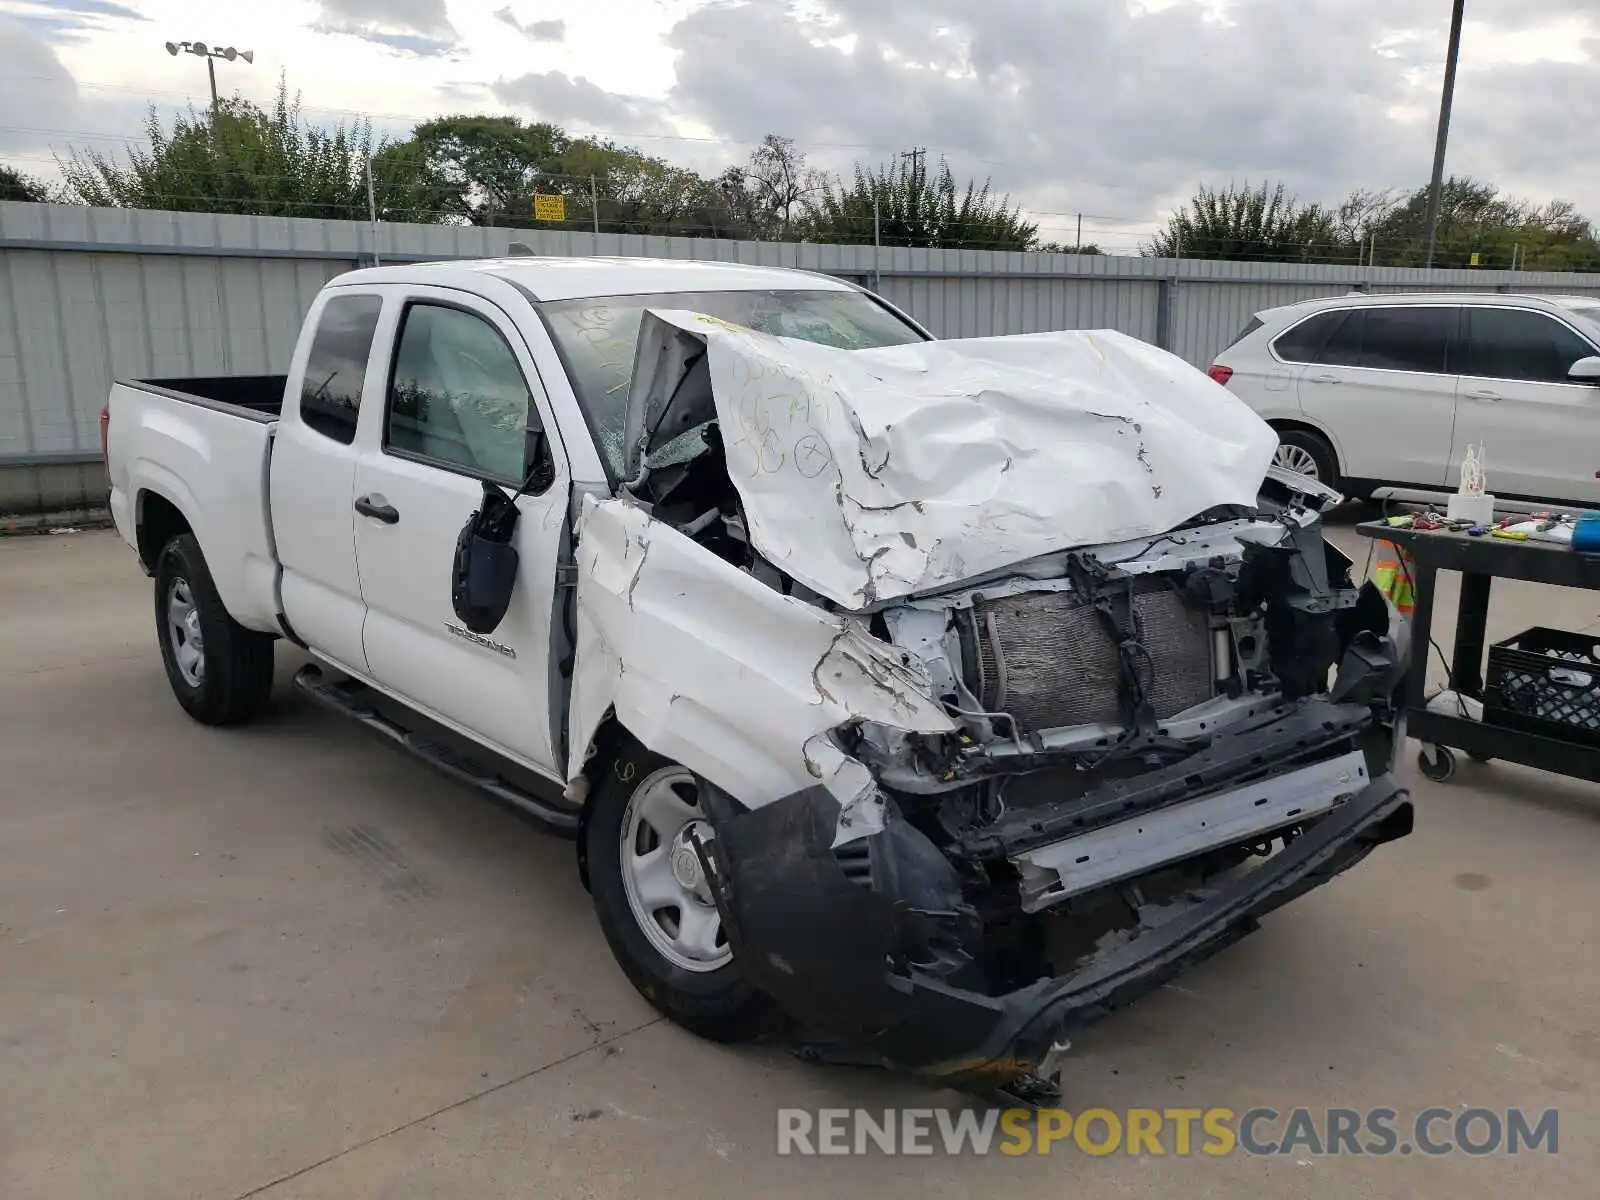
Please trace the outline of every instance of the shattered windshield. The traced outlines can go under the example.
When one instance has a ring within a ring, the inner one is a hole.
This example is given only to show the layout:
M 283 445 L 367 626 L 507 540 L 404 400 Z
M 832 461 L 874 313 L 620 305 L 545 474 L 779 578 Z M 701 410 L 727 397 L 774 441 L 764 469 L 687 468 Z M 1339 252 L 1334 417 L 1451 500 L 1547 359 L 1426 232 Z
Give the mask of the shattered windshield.
M 541 303 L 539 307 L 564 360 L 575 391 L 613 478 L 622 472 L 627 401 L 642 314 L 649 308 L 690 310 L 765 333 L 846 349 L 864 349 L 923 341 L 923 335 L 865 293 L 841 290 L 798 291 L 732 290 L 597 297 Z

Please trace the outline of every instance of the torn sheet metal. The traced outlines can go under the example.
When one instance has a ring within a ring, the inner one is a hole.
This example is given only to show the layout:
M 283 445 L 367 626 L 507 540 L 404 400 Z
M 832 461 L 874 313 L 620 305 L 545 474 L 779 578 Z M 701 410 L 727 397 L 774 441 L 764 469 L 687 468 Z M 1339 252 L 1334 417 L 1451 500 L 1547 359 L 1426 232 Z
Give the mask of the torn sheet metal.
M 587 749 L 608 709 L 648 748 L 686 766 L 753 808 L 822 782 L 844 806 L 855 803 L 872 784 L 870 772 L 836 748 L 825 733 L 856 719 L 927 733 L 950 732 L 955 724 L 931 698 L 927 679 L 859 627 L 858 619 L 827 612 L 769 588 L 625 500 L 587 501 L 579 530 L 576 662 L 572 696 L 569 780 L 580 775 Z
M 684 414 L 710 415 L 703 383 L 696 390 L 682 333 L 704 340 L 710 388 L 731 474 L 757 548 L 788 575 L 841 606 L 858 610 L 888 599 L 940 588 L 1053 551 L 1158 535 L 1217 505 L 1253 508 L 1278 438 L 1245 404 L 1175 356 L 1120 333 L 1077 331 L 925 343 L 852 351 L 761 334 L 682 311 L 652 311 L 646 318 L 630 403 L 630 467 L 684 428 Z

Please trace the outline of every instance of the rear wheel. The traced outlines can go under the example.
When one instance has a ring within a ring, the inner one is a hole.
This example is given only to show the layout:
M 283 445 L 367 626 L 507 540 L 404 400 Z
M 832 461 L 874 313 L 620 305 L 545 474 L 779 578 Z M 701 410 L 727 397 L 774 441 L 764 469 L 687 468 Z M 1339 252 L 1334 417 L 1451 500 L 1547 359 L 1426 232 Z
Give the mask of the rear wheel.
M 636 989 L 663 1014 L 690 1031 L 717 1042 L 747 1041 L 777 1027 L 780 1017 L 773 1001 L 741 977 L 689 835 L 710 833 L 699 778 L 681 766 L 635 747 L 623 750 L 598 781 L 584 836 L 591 894 L 601 928 L 617 960 Z
M 195 720 L 212 725 L 238 724 L 253 717 L 266 703 L 272 687 L 274 640 L 270 635 L 246 629 L 233 620 L 221 600 L 197 540 L 189 533 L 168 540 L 157 559 L 154 592 L 156 628 L 165 669 L 177 701 Z
M 1336 490 L 1340 486 L 1337 458 L 1330 444 L 1318 434 L 1304 429 L 1278 429 L 1280 444 L 1274 455 L 1274 465 L 1312 478 Z

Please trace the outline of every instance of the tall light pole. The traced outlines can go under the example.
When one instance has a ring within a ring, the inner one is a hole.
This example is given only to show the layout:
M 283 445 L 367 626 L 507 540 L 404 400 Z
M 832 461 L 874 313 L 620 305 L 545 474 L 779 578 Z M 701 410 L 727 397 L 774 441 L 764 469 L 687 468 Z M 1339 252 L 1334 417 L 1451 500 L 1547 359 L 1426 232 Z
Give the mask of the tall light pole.
M 1433 263 L 1442 189 L 1444 165 L 1464 12 L 1464 0 L 1453 0 L 1453 6 L 1434 159 L 1427 214 L 1426 229 L 1427 248 L 1425 266 L 1431 268 Z
M 212 110 L 214 115 L 218 105 L 218 97 L 214 63 L 215 59 L 220 58 L 230 62 L 240 59 L 247 63 L 253 63 L 254 51 L 239 51 L 232 47 L 209 47 L 203 42 L 176 42 L 168 41 L 164 44 L 168 54 L 175 56 L 181 52 L 203 57 L 207 60 Z

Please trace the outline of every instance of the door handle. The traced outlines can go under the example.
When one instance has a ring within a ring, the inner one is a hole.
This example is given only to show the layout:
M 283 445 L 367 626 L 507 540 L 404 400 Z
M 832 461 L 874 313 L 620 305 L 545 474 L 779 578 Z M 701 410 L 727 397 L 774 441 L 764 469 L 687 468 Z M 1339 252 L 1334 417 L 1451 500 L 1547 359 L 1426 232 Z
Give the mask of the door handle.
M 1488 389 L 1480 389 L 1467 392 L 1466 395 L 1471 398 L 1489 401 L 1497 401 L 1503 398 L 1500 394 Z
M 385 503 L 375 503 L 370 495 L 357 498 L 354 502 L 354 509 L 362 515 L 390 525 L 398 523 L 399 519 L 399 514 L 397 509 Z
M 1341 382 L 1338 376 L 1331 373 L 1323 372 L 1310 377 L 1310 382 L 1333 384 L 1337 384 Z

